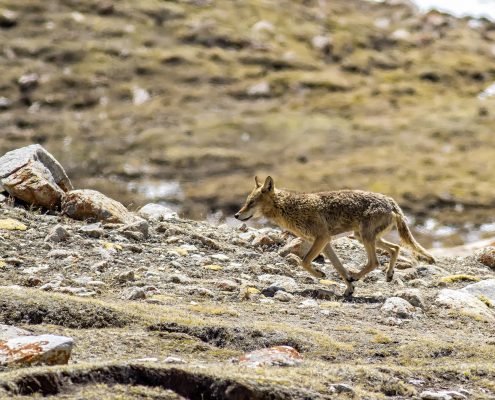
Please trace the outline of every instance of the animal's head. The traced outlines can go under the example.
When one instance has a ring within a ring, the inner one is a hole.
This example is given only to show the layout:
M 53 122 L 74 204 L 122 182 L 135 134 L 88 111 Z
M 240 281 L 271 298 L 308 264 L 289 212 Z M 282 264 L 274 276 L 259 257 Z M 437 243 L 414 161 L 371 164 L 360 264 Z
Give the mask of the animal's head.
M 258 217 L 263 214 L 263 210 L 269 207 L 273 204 L 274 184 L 273 180 L 269 175 L 261 186 L 256 176 L 255 178 L 255 186 L 251 193 L 248 196 L 242 208 L 235 214 L 235 218 L 245 222 L 254 216 Z

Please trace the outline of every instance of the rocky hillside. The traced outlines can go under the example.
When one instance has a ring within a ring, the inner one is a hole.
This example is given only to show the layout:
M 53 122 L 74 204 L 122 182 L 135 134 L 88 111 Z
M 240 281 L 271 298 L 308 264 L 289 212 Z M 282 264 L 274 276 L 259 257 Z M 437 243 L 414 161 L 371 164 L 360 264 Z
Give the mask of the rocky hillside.
M 358 285 L 354 298 L 342 298 L 344 286 L 329 263 L 318 261 L 327 278 L 317 281 L 296 265 L 302 246 L 278 230 L 222 226 L 182 219 L 158 206 L 148 206 L 138 213 L 147 219 L 139 224 L 111 223 L 85 223 L 55 212 L 49 213 L 25 209 L 4 198 L 0 204 L 0 398 L 24 398 L 42 394 L 64 399 L 317 399 L 344 398 L 367 399 L 393 398 L 452 399 L 491 399 L 495 397 L 495 339 L 492 326 L 495 322 L 495 255 L 490 247 L 476 256 L 440 258 L 436 266 L 424 265 L 403 257 L 392 283 L 386 283 L 383 271 L 377 269 Z M 335 240 L 335 248 L 347 268 L 356 269 L 366 260 L 363 248 L 353 240 L 343 238 Z M 40 361 L 60 366 L 36 366 Z M 388 258 L 382 254 L 379 261 L 385 266 Z
M 494 57 L 495 27 L 492 22 L 463 20 L 436 13 L 422 15 L 403 2 L 370 2 L 361 0 L 249 1 L 65 0 L 49 1 L 3 0 L 0 9 L 0 66 L 4 72 L 0 86 L 0 153 L 31 142 L 42 142 L 66 167 L 77 186 L 94 187 L 128 204 L 141 205 L 148 199 L 178 201 L 186 214 L 200 217 L 214 209 L 233 211 L 241 200 L 254 174 L 272 173 L 282 186 L 305 191 L 348 187 L 374 190 L 395 196 L 414 216 L 437 216 L 445 222 L 487 222 L 494 204 L 492 98 L 481 100 L 477 96 L 495 80 Z

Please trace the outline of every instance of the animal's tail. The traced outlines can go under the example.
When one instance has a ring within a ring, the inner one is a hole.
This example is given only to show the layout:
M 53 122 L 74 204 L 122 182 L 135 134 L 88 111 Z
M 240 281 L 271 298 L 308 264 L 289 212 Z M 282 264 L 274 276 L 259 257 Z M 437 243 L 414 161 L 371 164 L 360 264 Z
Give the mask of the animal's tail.
M 434 264 L 436 262 L 434 257 L 416 241 L 408 227 L 406 223 L 406 219 L 403 213 L 398 204 L 394 202 L 394 208 L 395 218 L 396 224 L 401 241 L 405 245 L 410 248 L 413 252 L 425 257 L 430 264 Z

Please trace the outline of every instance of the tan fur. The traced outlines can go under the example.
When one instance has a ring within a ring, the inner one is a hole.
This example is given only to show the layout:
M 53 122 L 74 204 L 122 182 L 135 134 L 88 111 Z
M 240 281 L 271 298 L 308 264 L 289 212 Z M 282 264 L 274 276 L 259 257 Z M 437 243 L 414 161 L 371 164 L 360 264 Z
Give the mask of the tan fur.
M 255 176 L 255 187 L 236 216 L 239 220 L 246 220 L 252 217 L 264 216 L 277 225 L 300 237 L 312 242 L 312 246 L 302 261 L 302 266 L 311 274 L 320 278 L 324 276 L 322 272 L 315 270 L 311 263 L 322 251 L 332 263 L 346 283 L 347 287 L 345 294 L 351 296 L 355 288 L 352 282 L 360 279 L 379 265 L 376 253 L 376 246 L 390 253 L 390 262 L 386 272 L 387 280 L 392 280 L 395 263 L 399 255 L 400 246 L 382 239 L 381 236 L 395 225 L 397 227 L 402 242 L 416 253 L 421 255 L 431 262 L 436 260 L 415 240 L 406 224 L 403 212 L 393 199 L 382 194 L 356 190 L 345 190 L 314 193 L 300 193 L 275 188 L 272 177 L 267 177 L 262 186 Z M 368 261 L 359 272 L 350 272 L 345 269 L 332 248 L 330 242 L 333 236 L 352 230 L 356 238 L 362 242 L 367 253 Z

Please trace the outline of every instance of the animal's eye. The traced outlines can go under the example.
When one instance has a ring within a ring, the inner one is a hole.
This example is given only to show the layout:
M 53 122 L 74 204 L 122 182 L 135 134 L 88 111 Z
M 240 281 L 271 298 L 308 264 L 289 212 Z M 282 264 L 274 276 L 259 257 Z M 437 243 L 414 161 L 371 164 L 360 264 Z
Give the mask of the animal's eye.
M 250 200 L 248 203 L 249 208 L 251 206 L 253 206 L 254 202 L 253 200 Z

